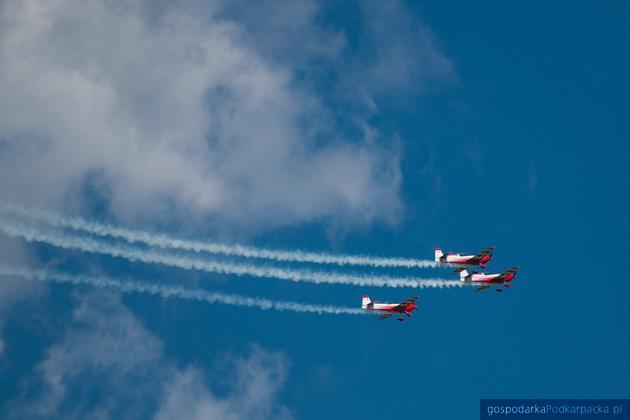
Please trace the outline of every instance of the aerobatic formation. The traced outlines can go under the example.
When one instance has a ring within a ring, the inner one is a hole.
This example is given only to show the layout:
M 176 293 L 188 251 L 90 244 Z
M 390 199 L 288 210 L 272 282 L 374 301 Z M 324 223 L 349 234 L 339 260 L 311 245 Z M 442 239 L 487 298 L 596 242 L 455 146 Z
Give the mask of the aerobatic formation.
M 511 283 L 516 277 L 518 267 L 513 267 L 501 273 L 489 274 L 479 271 L 474 270 L 469 273 L 467 269 L 477 267 L 482 269 L 486 269 L 486 264 L 492 260 L 492 256 L 494 251 L 494 247 L 488 247 L 476 254 L 470 255 L 463 255 L 451 252 L 443 253 L 440 248 L 436 248 L 434 258 L 435 262 L 445 267 L 454 267 L 453 274 L 459 274 L 461 282 L 470 283 L 477 286 L 475 291 L 479 292 L 495 286 L 497 292 L 503 292 L 502 286 L 506 288 L 510 287 Z M 415 303 L 419 296 L 413 296 L 399 303 L 383 302 L 372 301 L 367 295 L 362 297 L 362 309 L 367 312 L 380 313 L 379 319 L 387 319 L 395 314 L 399 314 L 398 321 L 404 321 L 404 315 L 410 317 L 413 310 L 418 309 Z
M 253 281 L 257 279 L 272 279 L 290 282 L 301 282 L 324 286 L 331 285 L 389 288 L 463 288 L 473 286 L 478 292 L 494 287 L 499 292 L 510 286 L 519 268 L 513 267 L 501 273 L 488 274 L 475 269 L 485 269 L 493 257 L 494 247 L 488 247 L 475 254 L 445 253 L 436 247 L 433 259 L 424 259 L 323 253 L 286 249 L 271 249 L 252 246 L 230 245 L 212 241 L 189 240 L 151 232 L 104 224 L 74 216 L 66 216 L 46 209 L 28 208 L 18 204 L 0 202 L 0 235 L 37 243 L 67 251 L 101 255 L 126 260 L 132 264 L 154 264 L 181 270 L 216 273 L 228 276 L 234 281 Z M 237 306 L 316 314 L 377 314 L 383 320 L 395 315 L 401 321 L 412 315 L 419 297 L 414 295 L 399 303 L 372 301 L 367 295 L 363 296 L 361 308 L 274 300 L 267 298 L 225 294 L 203 288 L 191 289 L 174 283 L 150 282 L 132 279 L 124 280 L 58 272 L 25 267 L 10 267 L 0 264 L 0 276 L 13 277 L 58 283 L 80 284 L 112 289 L 127 293 L 142 293 Z M 390 269 L 442 269 L 452 270 L 451 274 L 460 276 L 458 280 L 439 277 L 422 278 L 411 275 L 393 276 L 386 272 Z

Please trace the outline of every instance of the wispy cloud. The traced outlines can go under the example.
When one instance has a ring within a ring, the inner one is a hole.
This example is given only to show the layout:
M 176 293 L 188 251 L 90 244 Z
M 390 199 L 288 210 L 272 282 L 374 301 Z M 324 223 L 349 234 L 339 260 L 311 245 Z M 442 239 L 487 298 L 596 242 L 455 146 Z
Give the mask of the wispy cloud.
M 11 307 L 18 302 L 26 300 L 35 300 L 41 298 L 44 294 L 45 288 L 40 282 L 25 280 L 18 280 L 14 278 L 3 278 L 0 282 L 0 358 L 2 357 L 3 351 L 6 347 L 3 338 L 3 333 L 6 317 L 9 315 Z M 5 263 L 9 263 L 28 267 L 34 263 L 35 259 L 31 251 L 30 247 L 21 241 L 15 241 L 0 235 L 0 264 Z
M 385 1 L 368 0 L 359 2 L 357 9 L 361 12 L 361 25 L 363 30 L 358 41 L 357 51 L 351 56 L 353 66 L 346 83 L 372 112 L 377 112 L 380 99 L 385 98 L 404 101 L 410 97 L 457 79 L 454 65 L 450 58 L 444 53 L 431 29 L 418 15 L 411 12 L 407 2 L 397 0 Z
M 63 335 L 46 350 L 44 358 L 32 372 L 19 396 L 4 407 L 3 414 L 5 418 L 59 418 L 72 419 L 95 418 L 102 419 L 117 418 L 202 419 L 213 418 L 238 419 L 291 418 L 291 411 L 277 399 L 288 374 L 288 359 L 284 354 L 268 351 L 255 345 L 242 356 L 233 357 L 226 367 L 234 373 L 226 380 L 222 377 L 221 384 L 228 387 L 222 395 L 215 394 L 210 386 L 218 377 L 198 366 L 186 365 L 180 366 L 166 356 L 161 340 L 142 326 L 141 322 L 110 293 L 91 293 L 82 297 Z

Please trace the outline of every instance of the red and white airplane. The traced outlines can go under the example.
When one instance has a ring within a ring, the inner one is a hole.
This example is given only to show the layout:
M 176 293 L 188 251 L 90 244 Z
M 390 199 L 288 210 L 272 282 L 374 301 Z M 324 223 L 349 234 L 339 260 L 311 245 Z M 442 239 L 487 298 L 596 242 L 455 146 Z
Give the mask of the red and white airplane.
M 458 253 L 447 252 L 445 255 L 440 248 L 435 248 L 435 262 L 456 266 L 458 267 L 454 272 L 454 274 L 469 266 L 479 266 L 482 268 L 486 268 L 487 263 L 492 260 L 492 255 L 495 247 L 489 247 L 476 254 L 472 255 L 462 255 Z
M 383 312 L 379 319 L 386 319 L 392 316 L 396 313 L 400 314 L 399 321 L 404 321 L 403 314 L 404 314 L 410 317 L 413 310 L 418 308 L 415 303 L 418 298 L 418 296 L 411 297 L 400 303 L 379 302 L 373 301 L 372 302 L 368 296 L 362 296 L 362 309 L 369 312 L 374 311 Z
M 494 286 L 505 286 L 506 288 L 510 286 L 510 282 L 515 278 L 519 267 L 513 267 L 500 274 L 486 274 L 482 272 L 475 272 L 469 273 L 465 270 L 460 272 L 460 280 L 463 282 L 470 282 L 477 283 L 481 286 L 475 290 L 478 292 Z M 496 287 L 498 292 L 502 291 L 501 287 Z

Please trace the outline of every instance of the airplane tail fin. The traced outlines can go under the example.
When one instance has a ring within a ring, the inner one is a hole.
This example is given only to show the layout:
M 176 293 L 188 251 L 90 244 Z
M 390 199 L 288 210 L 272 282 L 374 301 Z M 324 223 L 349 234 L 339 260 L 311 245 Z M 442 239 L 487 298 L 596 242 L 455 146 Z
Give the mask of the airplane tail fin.
M 370 296 L 363 296 L 362 299 L 362 309 L 367 309 L 368 305 L 370 305 L 370 303 L 372 303 L 369 297 Z
M 435 256 L 434 258 L 435 262 L 440 262 L 441 257 L 444 255 L 441 249 L 439 248 L 435 248 Z
M 466 277 L 470 274 L 465 269 L 460 272 L 460 281 L 466 281 Z

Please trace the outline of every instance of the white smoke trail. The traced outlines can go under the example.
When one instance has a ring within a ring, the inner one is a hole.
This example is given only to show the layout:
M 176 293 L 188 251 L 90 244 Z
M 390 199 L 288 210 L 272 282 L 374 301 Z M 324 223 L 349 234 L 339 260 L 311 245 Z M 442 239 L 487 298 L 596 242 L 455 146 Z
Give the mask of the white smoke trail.
M 305 269 L 299 270 L 265 266 L 229 263 L 162 253 L 140 249 L 129 246 L 108 244 L 101 241 L 58 233 L 49 233 L 25 226 L 19 223 L 0 219 L 0 230 L 9 236 L 23 238 L 28 241 L 44 242 L 57 247 L 80 250 L 85 252 L 98 253 L 140 262 L 164 265 L 187 270 L 199 270 L 216 273 L 278 279 L 299 282 L 308 282 L 318 284 L 339 284 L 361 286 L 427 288 L 463 287 L 464 283 L 456 280 L 434 279 L 424 279 L 367 275 L 354 275 L 339 273 L 318 272 Z
M 441 266 L 437 263 L 430 260 L 399 258 L 376 257 L 357 255 L 338 255 L 303 251 L 275 250 L 237 245 L 229 245 L 175 238 L 167 235 L 150 233 L 145 231 L 132 230 L 88 221 L 79 217 L 66 217 L 44 209 L 29 209 L 18 204 L 6 203 L 0 205 L 0 213 L 16 214 L 44 222 L 56 227 L 68 228 L 81 231 L 100 236 L 107 236 L 126 240 L 131 243 L 142 243 L 153 246 L 191 251 L 242 257 L 274 260 L 284 262 L 295 262 L 342 265 L 384 267 L 419 268 L 436 268 Z
M 238 306 L 253 307 L 265 310 L 292 311 L 290 312 L 325 314 L 348 315 L 361 315 L 368 313 L 358 308 L 339 307 L 330 305 L 322 305 L 306 304 L 288 301 L 277 301 L 256 297 L 250 297 L 206 291 L 201 289 L 192 289 L 168 285 L 155 284 L 131 280 L 122 281 L 106 277 L 78 276 L 44 270 L 18 269 L 7 267 L 0 265 L 0 276 L 8 276 L 41 281 L 48 281 L 58 283 L 70 283 L 75 285 L 84 284 L 100 288 L 107 288 L 126 293 L 146 293 L 167 298 L 173 297 L 210 303 L 215 303 Z

